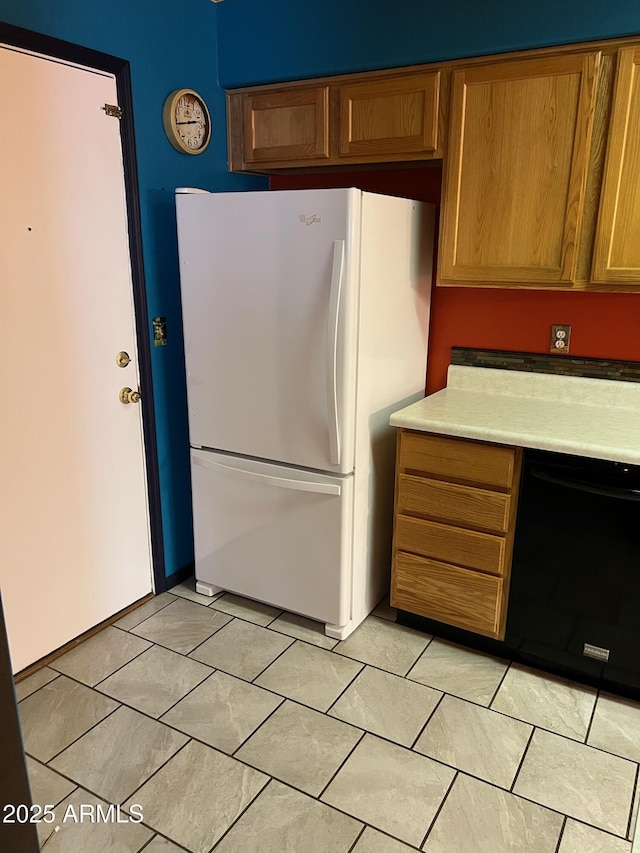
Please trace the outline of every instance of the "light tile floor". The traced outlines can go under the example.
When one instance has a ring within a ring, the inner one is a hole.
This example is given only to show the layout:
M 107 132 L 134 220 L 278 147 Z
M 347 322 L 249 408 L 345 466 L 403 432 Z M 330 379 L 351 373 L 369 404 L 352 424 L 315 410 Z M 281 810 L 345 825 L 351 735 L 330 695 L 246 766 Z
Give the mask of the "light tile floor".
M 34 803 L 54 806 L 55 823 L 37 825 L 44 853 L 210 853 L 411 853 L 629 853 L 636 809 L 640 747 L 640 704 L 475 652 L 396 624 L 394 611 L 384 603 L 342 644 L 325 637 L 318 623 L 228 594 L 214 600 L 198 595 L 189 581 L 156 598 L 16 686 Z

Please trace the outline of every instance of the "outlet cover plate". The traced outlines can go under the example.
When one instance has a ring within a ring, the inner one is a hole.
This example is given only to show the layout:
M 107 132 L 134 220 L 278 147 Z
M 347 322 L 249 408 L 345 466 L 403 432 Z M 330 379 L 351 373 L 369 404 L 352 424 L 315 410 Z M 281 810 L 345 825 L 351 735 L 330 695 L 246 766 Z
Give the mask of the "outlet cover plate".
M 551 333 L 550 352 L 556 354 L 568 354 L 570 349 L 571 325 L 555 324 L 551 328 Z

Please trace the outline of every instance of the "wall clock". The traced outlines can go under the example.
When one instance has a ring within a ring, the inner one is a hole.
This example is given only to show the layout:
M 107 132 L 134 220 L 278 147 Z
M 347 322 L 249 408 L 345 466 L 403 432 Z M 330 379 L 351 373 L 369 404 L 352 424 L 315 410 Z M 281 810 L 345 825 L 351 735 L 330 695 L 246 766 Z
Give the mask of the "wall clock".
M 178 89 L 171 92 L 164 101 L 162 116 L 163 124 L 168 139 L 172 146 L 180 152 L 194 155 L 202 153 L 209 143 L 211 135 L 211 123 L 209 111 L 202 97 L 194 91 L 189 89 Z

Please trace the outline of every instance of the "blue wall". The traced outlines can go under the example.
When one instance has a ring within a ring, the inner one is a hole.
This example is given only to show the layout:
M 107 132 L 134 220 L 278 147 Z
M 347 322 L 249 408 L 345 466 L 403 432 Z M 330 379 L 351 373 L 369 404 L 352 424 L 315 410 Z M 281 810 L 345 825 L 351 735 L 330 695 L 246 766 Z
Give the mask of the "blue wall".
M 149 320 L 155 316 L 167 317 L 168 346 L 151 349 L 157 420 L 158 446 L 167 575 L 186 567 L 193 559 L 184 368 L 173 191 L 176 186 L 198 186 L 210 189 L 245 189 L 266 184 L 264 179 L 228 175 L 226 157 L 225 95 L 217 84 L 216 53 L 216 6 L 208 0 L 90 0 L 1 0 L 0 17 L 5 22 L 129 60 L 131 67 Z M 180 154 L 169 145 L 162 128 L 161 113 L 165 97 L 172 89 L 192 86 L 206 98 L 212 115 L 214 138 L 208 149 L 198 158 Z
M 640 3 L 634 0 L 461 0 L 326 0 L 313 4 L 292 0 L 227 0 L 218 5 L 218 54 L 220 83 L 224 88 L 380 68 L 385 68 L 558 44 L 640 34 Z

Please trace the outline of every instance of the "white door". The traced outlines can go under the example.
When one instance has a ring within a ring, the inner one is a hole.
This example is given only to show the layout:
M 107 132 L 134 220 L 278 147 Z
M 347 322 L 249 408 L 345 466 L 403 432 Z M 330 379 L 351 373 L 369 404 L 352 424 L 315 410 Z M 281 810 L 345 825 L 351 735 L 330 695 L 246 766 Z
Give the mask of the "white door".
M 355 399 L 355 369 L 360 191 L 349 189 L 176 195 L 189 414 L 190 441 L 194 445 L 315 469 L 347 473 L 352 470 Z
M 115 77 L 0 45 L 0 101 L 4 117 L 0 123 L 0 398 L 0 580 L 14 671 L 18 671 L 152 591 L 150 532 L 140 403 L 124 405 L 118 400 L 121 387 L 139 388 L 121 146 L 118 119 L 105 115 L 104 104 L 117 104 Z M 124 370 L 115 364 L 118 352 L 126 351 L 133 360 Z
M 353 477 L 326 475 L 200 450 L 191 450 L 196 579 L 321 621 L 343 626 L 351 617 L 351 577 Z

